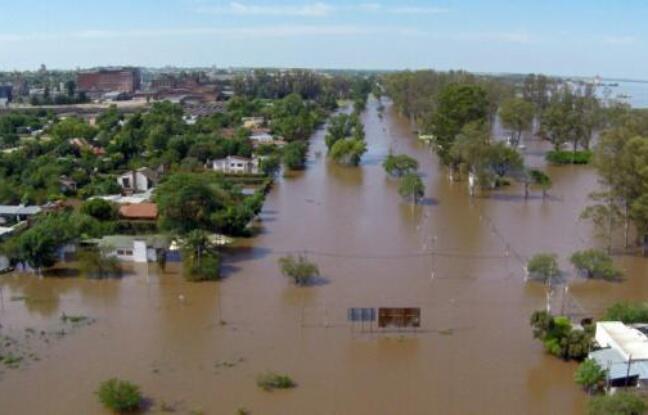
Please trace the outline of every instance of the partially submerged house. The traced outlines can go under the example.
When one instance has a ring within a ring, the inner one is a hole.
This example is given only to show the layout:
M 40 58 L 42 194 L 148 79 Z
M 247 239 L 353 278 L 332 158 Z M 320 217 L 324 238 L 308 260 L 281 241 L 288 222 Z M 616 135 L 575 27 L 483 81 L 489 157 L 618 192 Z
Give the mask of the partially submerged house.
M 237 156 L 229 156 L 223 159 L 214 160 L 211 162 L 213 170 L 227 174 L 259 174 L 260 171 L 259 166 L 259 158 L 251 158 L 253 159 Z
M 124 173 L 117 178 L 118 183 L 125 192 L 131 193 L 144 192 L 154 187 L 159 181 L 159 174 L 155 171 L 147 167 L 143 167 L 138 169 L 129 171 Z
M 595 342 L 598 348 L 589 353 L 588 357 L 596 361 L 601 368 L 607 371 L 607 378 L 610 386 L 643 386 L 648 384 L 648 344 L 648 325 L 629 325 L 616 321 L 596 322 Z
M 168 249 L 169 244 L 167 240 L 164 236 L 156 235 L 143 235 L 139 236 L 125 235 L 111 235 L 98 239 L 90 239 L 83 242 L 86 245 L 93 245 L 99 248 L 105 256 L 114 257 L 121 261 L 140 263 L 152 262 L 156 261 L 160 252 Z

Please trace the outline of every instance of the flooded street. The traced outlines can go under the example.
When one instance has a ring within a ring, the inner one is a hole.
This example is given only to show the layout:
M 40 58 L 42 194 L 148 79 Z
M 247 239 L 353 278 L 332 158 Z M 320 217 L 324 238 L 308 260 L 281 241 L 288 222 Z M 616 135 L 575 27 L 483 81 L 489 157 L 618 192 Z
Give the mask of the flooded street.
M 32 276 L 8 275 L 0 277 L 1 296 L 0 323 L 4 334 L 23 333 L 26 327 L 44 331 L 60 324 L 61 314 L 90 316 L 96 321 L 49 342 L 33 342 L 40 359 L 0 373 L 0 412 L 10 414 L 103 414 L 94 392 L 101 381 L 114 375 L 137 383 L 153 402 L 151 412 L 158 412 L 162 402 L 176 407 L 177 413 L 234 414 L 239 407 L 264 415 L 297 414 L 582 414 L 587 395 L 573 382 L 574 365 L 544 354 L 541 343 L 533 339 L 528 320 L 532 311 L 545 307 L 545 287 L 524 281 L 523 265 L 528 257 L 543 250 L 557 252 L 566 271 L 569 254 L 595 243 L 592 227 L 578 219 L 590 192 L 597 188 L 595 172 L 587 167 L 548 167 L 554 185 L 545 201 L 537 190 L 527 202 L 519 185 L 471 200 L 464 182 L 450 182 L 431 149 L 414 138 L 408 123 L 394 114 L 388 102 L 382 119 L 378 116 L 376 100 L 370 99 L 363 118 L 369 150 L 359 168 L 340 167 L 326 160 L 325 130 L 317 131 L 306 171 L 278 180 L 263 206 L 261 233 L 226 255 L 224 280 L 219 283 L 186 283 L 178 272 L 159 273 L 154 264 L 131 266 L 129 275 L 119 281 L 94 281 L 63 276 L 42 279 Z M 598 314 L 615 299 L 645 299 L 648 294 L 648 260 L 632 257 L 617 259 L 627 278 L 621 283 L 570 281 L 569 297 L 556 296 L 551 304 L 573 314 Z M 421 306 L 423 327 L 416 333 L 362 333 L 346 322 L 347 307 Z M 396 180 L 387 177 L 380 163 L 390 150 L 418 158 L 427 193 L 419 207 L 401 201 Z M 278 272 L 277 259 L 286 253 L 305 253 L 319 265 L 323 277 L 316 286 L 297 288 Z M 294 390 L 267 393 L 256 387 L 256 375 L 267 370 L 289 374 L 300 385 Z M 527 163 L 544 167 L 543 143 L 528 141 Z

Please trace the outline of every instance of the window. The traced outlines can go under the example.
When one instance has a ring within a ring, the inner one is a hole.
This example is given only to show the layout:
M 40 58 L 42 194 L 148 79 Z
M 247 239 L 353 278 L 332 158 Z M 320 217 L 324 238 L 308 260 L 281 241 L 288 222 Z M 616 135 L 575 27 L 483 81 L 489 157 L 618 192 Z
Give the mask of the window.
M 117 251 L 117 255 L 124 256 L 132 256 L 133 252 L 132 250 L 122 249 L 118 249 Z

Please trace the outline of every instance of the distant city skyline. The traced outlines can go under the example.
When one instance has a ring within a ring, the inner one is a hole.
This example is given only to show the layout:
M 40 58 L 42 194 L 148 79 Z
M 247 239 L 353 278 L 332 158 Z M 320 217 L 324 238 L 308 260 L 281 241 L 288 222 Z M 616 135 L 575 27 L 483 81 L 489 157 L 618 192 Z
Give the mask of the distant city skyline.
M 487 2 L 473 0 L 405 1 L 294 1 L 266 0 L 234 1 L 202 0 L 116 0 L 109 2 L 62 0 L 22 0 L 3 7 L 4 20 L 0 32 L 0 70 L 36 70 L 42 62 L 49 68 L 66 69 L 112 65 L 202 67 L 299 67 L 303 68 L 388 70 L 429 68 L 438 70 L 461 69 L 476 72 L 505 73 L 541 73 L 564 76 L 600 76 L 609 78 L 648 79 L 648 29 L 644 23 L 648 18 L 648 3 L 638 0 L 615 2 L 604 0 L 562 2 L 551 0 L 541 2 L 496 0 Z

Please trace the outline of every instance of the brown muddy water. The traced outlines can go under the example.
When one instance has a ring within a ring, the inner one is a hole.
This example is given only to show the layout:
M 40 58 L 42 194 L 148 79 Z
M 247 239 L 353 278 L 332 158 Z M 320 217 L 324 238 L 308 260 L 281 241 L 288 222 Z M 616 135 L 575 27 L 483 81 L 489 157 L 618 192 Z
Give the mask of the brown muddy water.
M 62 276 L 42 279 L 25 275 L 1 276 L 0 334 L 9 334 L 30 345 L 38 357 L 0 373 L 0 414 L 105 414 L 93 394 L 100 381 L 115 375 L 138 383 L 151 402 L 150 413 L 161 413 L 161 403 L 176 407 L 176 413 L 234 414 L 238 408 L 247 408 L 253 414 L 582 414 L 586 397 L 572 381 L 575 365 L 545 355 L 528 326 L 529 313 L 546 305 L 544 287 L 524 282 L 523 261 L 538 251 L 558 251 L 567 270 L 566 257 L 575 250 L 594 244 L 592 228 L 578 219 L 588 193 L 597 187 L 594 171 L 581 167 L 549 168 L 555 185 L 546 201 L 536 194 L 526 202 L 518 185 L 475 199 L 468 198 L 465 183 L 450 183 L 431 150 L 415 139 L 408 124 L 392 113 L 388 102 L 383 120 L 378 116 L 376 100 L 370 100 L 364 119 L 369 150 L 359 168 L 341 168 L 326 161 L 323 130 L 315 134 L 307 170 L 295 176 L 278 180 L 262 211 L 263 231 L 226 257 L 226 279 L 219 283 L 185 283 L 178 272 L 159 273 L 154 266 L 133 266 L 129 275 L 119 281 L 94 281 Z M 569 312 L 595 315 L 616 298 L 643 299 L 648 293 L 648 262 L 640 258 L 617 258 L 628 278 L 622 283 L 585 282 L 571 278 L 569 302 L 556 296 L 552 304 Z M 413 306 L 422 308 L 422 328 L 416 333 L 359 333 L 345 321 L 348 306 Z M 399 200 L 396 181 L 386 178 L 380 163 L 389 150 L 411 154 L 420 161 L 427 194 L 422 205 L 414 207 Z M 278 272 L 277 258 L 286 252 L 306 252 L 319 264 L 324 278 L 316 285 L 302 289 L 292 285 Z M 267 393 L 255 386 L 256 375 L 267 370 L 288 373 L 300 385 L 294 390 Z M 90 316 L 94 323 L 65 329 L 67 334 L 44 341 L 37 336 L 25 340 L 24 330 L 61 331 L 61 314 Z M 528 163 L 544 166 L 541 143 L 528 141 Z

